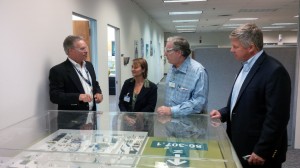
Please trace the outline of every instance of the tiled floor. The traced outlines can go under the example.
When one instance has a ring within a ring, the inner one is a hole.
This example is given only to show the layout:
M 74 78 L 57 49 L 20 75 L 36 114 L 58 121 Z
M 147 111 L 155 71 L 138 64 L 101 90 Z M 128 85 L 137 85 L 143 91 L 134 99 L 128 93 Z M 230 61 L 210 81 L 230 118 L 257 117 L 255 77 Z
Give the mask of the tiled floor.
M 114 112 L 119 111 L 118 104 L 118 98 L 114 95 L 109 95 L 109 110 L 110 112 Z

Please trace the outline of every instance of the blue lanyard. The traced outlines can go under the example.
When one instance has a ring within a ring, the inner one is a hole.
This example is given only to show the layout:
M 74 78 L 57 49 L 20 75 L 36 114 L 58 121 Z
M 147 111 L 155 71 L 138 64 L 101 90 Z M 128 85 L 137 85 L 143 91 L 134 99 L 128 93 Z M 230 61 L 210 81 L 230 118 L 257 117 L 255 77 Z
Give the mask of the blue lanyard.
M 84 80 L 88 85 L 89 83 L 89 86 L 92 86 L 90 80 L 89 73 L 85 67 L 85 69 L 88 79 L 86 79 L 78 69 L 74 66 L 74 68 Z

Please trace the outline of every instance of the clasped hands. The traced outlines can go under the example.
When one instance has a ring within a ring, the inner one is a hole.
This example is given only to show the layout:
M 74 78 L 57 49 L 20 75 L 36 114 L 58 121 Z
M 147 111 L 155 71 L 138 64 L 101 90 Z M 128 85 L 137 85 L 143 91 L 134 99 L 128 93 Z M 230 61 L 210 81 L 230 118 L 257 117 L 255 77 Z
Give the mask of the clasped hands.
M 90 96 L 92 95 L 86 94 L 80 94 L 79 97 L 79 101 L 88 102 L 90 102 L 94 99 Z M 103 95 L 99 93 L 96 93 L 94 96 L 95 102 L 98 103 L 102 102 L 103 98 Z

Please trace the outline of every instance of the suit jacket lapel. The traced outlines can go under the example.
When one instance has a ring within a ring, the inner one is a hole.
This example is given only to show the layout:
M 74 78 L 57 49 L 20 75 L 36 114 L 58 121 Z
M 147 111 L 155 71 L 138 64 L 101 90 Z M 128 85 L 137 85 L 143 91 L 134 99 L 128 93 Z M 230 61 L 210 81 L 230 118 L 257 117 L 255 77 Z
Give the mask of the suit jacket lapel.
M 137 98 L 137 101 L 141 100 L 142 99 L 143 99 L 147 92 L 148 92 L 149 88 L 146 88 L 143 86 Z
M 67 58 L 66 63 L 67 74 L 73 82 L 80 92 L 81 93 L 85 93 L 82 85 L 78 75 L 77 74 L 71 62 L 70 62 Z
M 264 52 L 263 52 L 261 56 L 257 60 L 254 64 L 250 71 L 245 79 L 245 81 L 243 83 L 238 96 L 237 101 L 239 100 L 244 91 L 247 87 L 250 82 L 253 78 L 257 71 L 258 71 L 266 56 Z

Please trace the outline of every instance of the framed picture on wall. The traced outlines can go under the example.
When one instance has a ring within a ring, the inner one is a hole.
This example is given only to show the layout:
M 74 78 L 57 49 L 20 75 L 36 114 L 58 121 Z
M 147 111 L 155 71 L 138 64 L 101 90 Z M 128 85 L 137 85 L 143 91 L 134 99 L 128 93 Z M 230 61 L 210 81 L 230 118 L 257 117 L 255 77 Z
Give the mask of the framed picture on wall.
M 138 58 L 139 52 L 139 50 L 138 47 L 139 49 L 138 44 L 138 40 L 134 40 L 134 58 Z
M 150 55 L 149 50 L 149 44 L 146 44 L 146 57 L 149 57 L 149 53 Z
M 150 42 L 150 56 L 153 56 L 153 44 L 151 39 Z
M 141 51 L 141 57 L 144 58 L 144 42 L 143 38 L 140 39 Z

